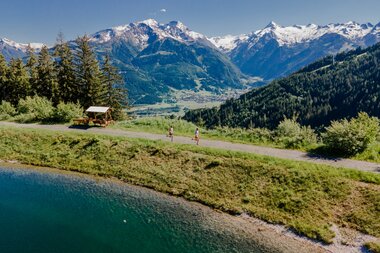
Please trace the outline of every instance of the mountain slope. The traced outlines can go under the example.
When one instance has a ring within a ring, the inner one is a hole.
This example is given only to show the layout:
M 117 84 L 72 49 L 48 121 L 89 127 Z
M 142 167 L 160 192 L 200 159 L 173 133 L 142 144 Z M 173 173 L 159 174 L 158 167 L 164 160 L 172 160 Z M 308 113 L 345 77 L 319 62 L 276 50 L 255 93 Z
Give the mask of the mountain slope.
M 126 81 L 126 85 L 129 90 L 131 99 L 138 103 L 153 103 L 169 97 L 171 91 L 186 89 L 193 90 L 206 90 L 216 93 L 220 92 L 225 88 L 243 88 L 242 81 L 243 76 L 238 68 L 203 35 L 190 30 L 180 22 L 173 21 L 163 25 L 154 20 L 150 19 L 144 21 L 116 27 L 101 31 L 91 36 L 91 43 L 100 56 L 106 52 L 110 53 L 114 62 L 120 69 Z
M 277 80 L 264 87 L 253 90 L 243 95 L 238 99 L 229 100 L 218 108 L 189 111 L 184 118 L 194 122 L 202 121 L 210 128 L 218 125 L 235 127 L 265 127 L 274 128 L 285 117 L 298 116 L 298 120 L 304 125 L 320 126 L 328 123 L 332 120 L 355 116 L 359 111 L 364 111 L 374 116 L 380 116 L 380 42 L 374 46 L 364 50 L 360 49 L 337 55 L 335 59 L 328 57 L 316 62 L 286 78 Z
M 103 30 L 91 35 L 91 42 L 100 60 L 105 53 L 109 52 L 114 63 L 119 69 L 124 78 L 129 92 L 129 96 L 133 104 L 155 103 L 165 99 L 173 100 L 173 95 L 179 90 L 208 91 L 214 93 L 220 93 L 229 88 L 241 88 L 252 80 L 249 76 L 257 76 L 267 80 L 288 75 L 325 56 L 359 47 L 367 47 L 380 41 L 380 23 L 375 26 L 369 23 L 361 24 L 350 22 L 343 24 L 331 24 L 324 26 L 312 25 L 283 27 L 272 22 L 265 28 L 245 35 L 208 38 L 202 34 L 192 31 L 179 21 L 173 21 L 166 24 L 161 24 L 152 19 L 142 21 Z M 14 42 L 3 38 L 0 42 L 0 50 L 8 60 L 13 57 L 25 57 L 27 45 Z M 38 44 L 31 44 L 37 51 L 42 47 Z M 70 42 L 74 48 L 76 43 Z
M 26 56 L 28 44 L 24 44 L 15 42 L 11 40 L 4 38 L 0 40 L 0 54 L 1 52 L 7 61 L 8 61 L 12 58 L 22 58 Z M 30 43 L 31 48 L 32 48 L 37 52 L 39 52 L 43 45 L 44 44 L 38 43 Z
M 255 76 L 259 76 L 267 80 L 285 76 L 317 60 L 322 57 L 351 49 L 359 47 L 368 47 L 380 41 L 380 23 L 375 26 L 369 23 L 364 24 L 360 24 L 353 22 L 349 22 L 342 24 L 330 24 L 325 26 L 321 26 L 310 24 L 305 26 L 297 25 L 286 27 L 281 26 L 273 22 L 263 29 L 251 33 L 246 35 L 211 38 L 210 41 L 216 45 L 222 52 L 226 53 L 237 66 L 246 74 Z
M 220 93 L 227 88 L 243 88 L 247 78 L 230 60 L 227 56 L 222 53 L 202 34 L 192 31 L 179 21 L 173 21 L 166 24 L 161 24 L 152 19 L 141 21 L 100 31 L 90 36 L 90 41 L 100 60 L 104 54 L 109 53 L 114 64 L 120 69 L 120 73 L 124 77 L 130 100 L 132 104 L 156 103 L 164 99 L 172 99 L 172 95 L 175 91 L 184 89 L 197 91 L 204 90 L 214 93 Z M 3 39 L 0 43 L 0 50 L 8 60 L 12 58 L 22 58 L 26 56 L 27 45 L 18 43 Z M 76 48 L 74 41 L 70 41 L 71 47 Z M 42 46 L 32 44 L 37 50 Z

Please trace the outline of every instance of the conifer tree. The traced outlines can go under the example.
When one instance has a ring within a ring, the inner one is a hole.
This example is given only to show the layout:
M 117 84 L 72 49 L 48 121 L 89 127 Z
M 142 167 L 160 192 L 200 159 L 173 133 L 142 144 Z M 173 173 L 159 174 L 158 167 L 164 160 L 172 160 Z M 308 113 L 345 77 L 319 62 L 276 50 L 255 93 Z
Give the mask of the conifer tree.
M 73 62 L 73 55 L 69 46 L 67 42 L 64 41 L 63 33 L 58 34 L 57 42 L 54 53 L 54 56 L 57 57 L 55 64 L 56 71 L 57 75 L 58 89 L 58 95 L 60 100 L 66 102 L 77 102 L 79 98 L 75 95 L 81 91 L 76 88 L 78 88 L 76 84 L 75 70 Z
M 37 95 L 38 79 L 37 62 L 37 58 L 35 54 L 34 50 L 29 44 L 27 50 L 28 59 L 26 65 L 27 70 L 29 75 L 29 80 L 30 88 L 29 95 L 33 96 L 36 95 Z
M 113 110 L 112 115 L 115 120 L 118 120 L 123 118 L 125 114 L 123 110 L 127 105 L 127 91 L 124 85 L 123 79 L 119 74 L 116 67 L 112 65 L 109 54 L 105 55 L 102 69 L 103 79 L 103 83 L 105 86 L 105 92 L 102 100 L 103 100 L 104 105 L 110 106 Z
M 30 87 L 29 86 L 29 79 L 27 71 L 21 59 L 11 59 L 8 74 L 8 83 L 6 100 L 14 105 L 17 105 L 18 101 L 23 98 L 24 98 L 28 95 Z
M 45 45 L 41 50 L 39 54 L 37 69 L 38 75 L 38 80 L 36 89 L 37 91 L 37 95 L 45 97 L 52 100 L 54 104 L 59 104 L 59 98 L 57 90 L 57 80 L 53 61 L 51 56 L 49 53 L 48 49 Z
M 4 100 L 6 99 L 8 82 L 8 77 L 7 79 L 9 68 L 6 61 L 4 56 L 0 53 L 0 101 Z
M 77 93 L 79 100 L 84 108 L 86 108 L 92 105 L 101 105 L 103 101 L 104 87 L 102 83 L 102 74 L 97 60 L 95 55 L 90 46 L 89 42 L 89 38 L 86 34 L 85 36 L 77 38 L 76 43 L 78 47 L 75 54 L 76 70 L 77 81 L 80 89 L 80 93 Z

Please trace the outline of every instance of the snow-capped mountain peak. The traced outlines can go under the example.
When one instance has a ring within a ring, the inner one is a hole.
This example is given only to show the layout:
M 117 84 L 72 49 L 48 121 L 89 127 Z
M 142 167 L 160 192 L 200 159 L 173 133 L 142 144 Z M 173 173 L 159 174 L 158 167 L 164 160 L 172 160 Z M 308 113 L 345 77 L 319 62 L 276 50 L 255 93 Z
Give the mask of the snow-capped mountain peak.
M 154 36 L 160 39 L 171 38 L 183 42 L 190 42 L 208 39 L 203 35 L 193 31 L 186 27 L 182 22 L 178 21 L 172 21 L 166 24 L 162 24 L 153 19 L 149 19 L 141 21 L 132 23 L 126 25 L 118 26 L 108 29 L 99 32 L 92 35 L 91 41 L 97 43 L 106 43 L 115 39 L 124 39 L 132 42 L 140 48 L 144 48 L 147 44 L 148 40 Z
M 172 21 L 170 22 L 165 26 L 170 27 L 175 27 L 179 29 L 184 31 L 185 30 L 189 30 L 182 22 L 178 21 Z
M 238 43 L 240 43 L 244 42 L 248 39 L 248 35 L 243 34 L 243 35 L 236 36 L 232 35 L 228 35 L 219 37 L 213 37 L 209 38 L 209 41 L 222 51 L 227 53 L 231 51 L 235 48 L 237 47 Z
M 28 43 L 30 44 L 18 43 L 16 42 L 6 38 L 2 38 L 1 40 L 0 38 L 0 46 L 5 47 L 3 46 L 8 46 L 14 48 L 23 52 L 26 52 L 29 45 L 30 45 L 30 47 L 36 51 L 40 51 L 44 44 L 40 43 Z
M 159 25 L 159 23 L 154 19 L 148 19 L 144 20 L 136 23 L 142 23 L 147 25 L 151 27 L 155 27 Z
M 354 21 L 350 21 L 346 23 L 330 24 L 322 26 L 314 24 L 286 26 L 282 26 L 273 21 L 271 21 L 267 26 L 262 29 L 253 32 L 247 35 L 235 36 L 228 35 L 223 37 L 216 37 L 210 38 L 211 42 L 222 51 L 227 53 L 233 50 L 239 45 L 246 42 L 249 43 L 248 48 L 249 48 L 256 44 L 263 37 L 275 39 L 280 46 L 288 45 L 288 46 L 300 43 L 308 42 L 319 38 L 327 34 L 336 34 L 342 36 L 351 41 L 356 42 L 364 38 L 367 34 L 374 33 L 378 33 L 380 30 L 380 23 L 374 27 L 371 23 L 360 24 Z
M 380 32 L 380 21 L 379 23 L 372 27 L 371 33 L 378 32 Z
M 274 29 L 278 27 L 282 27 L 276 23 L 277 22 L 272 21 L 264 28 L 270 28 Z

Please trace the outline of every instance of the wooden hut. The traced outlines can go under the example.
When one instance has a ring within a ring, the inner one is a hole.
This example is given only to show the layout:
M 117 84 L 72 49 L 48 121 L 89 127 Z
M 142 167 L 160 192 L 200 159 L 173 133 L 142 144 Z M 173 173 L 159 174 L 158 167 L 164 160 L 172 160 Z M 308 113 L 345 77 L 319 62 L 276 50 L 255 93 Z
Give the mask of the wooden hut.
M 77 124 L 83 124 L 87 125 L 91 123 L 91 122 L 95 125 L 99 125 L 103 127 L 105 127 L 109 125 L 109 124 L 113 122 L 111 114 L 112 110 L 110 107 L 96 106 L 90 106 L 85 112 L 87 116 L 86 118 L 74 119 L 74 123 Z

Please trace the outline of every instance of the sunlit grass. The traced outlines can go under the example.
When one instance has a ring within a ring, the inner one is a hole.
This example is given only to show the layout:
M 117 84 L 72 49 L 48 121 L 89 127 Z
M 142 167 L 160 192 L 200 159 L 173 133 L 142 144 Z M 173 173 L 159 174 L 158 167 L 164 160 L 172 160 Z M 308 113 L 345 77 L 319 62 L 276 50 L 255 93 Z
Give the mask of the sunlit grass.
M 286 149 L 285 145 L 277 139 L 274 132 L 266 129 L 255 128 L 255 129 L 228 128 L 226 127 L 209 130 L 198 126 L 190 122 L 176 118 L 172 119 L 168 117 L 146 117 L 126 121 L 118 122 L 113 127 L 126 130 L 163 134 L 167 132 L 170 126 L 173 126 L 175 131 L 175 135 L 188 136 L 193 136 L 196 127 L 200 127 L 201 136 L 202 138 L 216 140 L 221 140 L 239 143 L 258 145 Z M 353 159 L 380 163 L 380 143 L 378 140 L 362 153 L 356 155 L 350 158 Z M 325 153 L 323 149 L 323 144 L 319 142 L 305 147 L 300 147 L 296 149 L 307 152 L 318 153 L 334 156 L 333 154 Z

